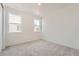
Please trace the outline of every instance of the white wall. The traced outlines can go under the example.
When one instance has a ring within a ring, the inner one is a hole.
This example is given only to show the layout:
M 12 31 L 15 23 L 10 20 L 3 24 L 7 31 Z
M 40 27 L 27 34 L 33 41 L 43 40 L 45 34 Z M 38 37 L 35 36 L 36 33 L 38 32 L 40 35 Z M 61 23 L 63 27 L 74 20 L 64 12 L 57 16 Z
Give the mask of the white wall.
M 44 5 L 42 8 L 42 13 L 43 19 L 42 23 L 43 21 L 42 29 L 43 27 L 43 39 L 53 42 L 57 43 L 58 44 L 63 45 L 74 48 L 79 49 L 79 5 L 73 5 L 75 4 L 71 5 L 66 5 L 68 6 L 60 5 L 62 6 L 58 5 L 54 5 L 54 6 L 51 4 L 47 4 L 49 5 Z
M 2 45 L 2 8 L 0 4 L 0 51 L 1 53 Z
M 6 14 L 7 18 L 6 16 L 7 23 L 6 28 L 7 26 L 6 30 L 7 34 L 6 32 L 6 46 L 9 46 L 22 43 L 25 43 L 29 41 L 38 40 L 39 38 L 39 33 L 35 33 L 34 30 L 34 26 L 33 22 L 34 18 L 35 18 L 33 14 L 26 12 L 21 11 L 7 7 L 6 8 Z M 9 33 L 8 30 L 8 13 L 11 13 L 9 12 L 16 14 L 16 15 L 20 15 L 22 18 L 22 26 L 21 24 L 22 28 L 22 32 L 18 33 Z

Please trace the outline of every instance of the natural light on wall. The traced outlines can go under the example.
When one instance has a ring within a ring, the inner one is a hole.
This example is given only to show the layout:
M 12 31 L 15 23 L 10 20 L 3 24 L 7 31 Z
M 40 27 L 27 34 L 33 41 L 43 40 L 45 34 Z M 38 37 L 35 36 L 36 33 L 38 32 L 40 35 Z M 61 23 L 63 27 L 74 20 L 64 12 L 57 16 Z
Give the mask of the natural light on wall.
M 8 21 L 9 25 L 9 32 L 21 32 L 21 16 L 10 13 L 9 14 L 9 23 Z

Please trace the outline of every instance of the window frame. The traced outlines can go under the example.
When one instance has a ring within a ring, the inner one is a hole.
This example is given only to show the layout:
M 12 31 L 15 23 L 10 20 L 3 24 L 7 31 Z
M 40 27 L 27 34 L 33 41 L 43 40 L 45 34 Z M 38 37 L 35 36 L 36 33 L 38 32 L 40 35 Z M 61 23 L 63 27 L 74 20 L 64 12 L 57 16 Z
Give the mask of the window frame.
M 42 18 L 37 18 L 35 19 L 34 20 L 34 32 L 42 32 Z M 39 20 L 39 25 L 35 24 L 35 20 Z M 35 30 L 35 27 L 38 27 L 38 30 Z
M 10 20 L 9 16 L 10 17 L 11 17 L 10 14 L 12 14 L 16 16 L 16 14 L 12 13 L 8 13 L 8 30 L 9 33 L 17 33 L 18 31 L 18 33 L 22 32 L 21 24 L 22 23 L 22 19 L 20 19 L 21 21 L 21 23 L 11 23 L 9 22 Z M 10 31 L 10 27 L 9 29 L 10 26 L 9 25 L 12 24 L 16 25 L 18 30 L 14 31 Z M 18 14 L 17 16 L 19 16 Z

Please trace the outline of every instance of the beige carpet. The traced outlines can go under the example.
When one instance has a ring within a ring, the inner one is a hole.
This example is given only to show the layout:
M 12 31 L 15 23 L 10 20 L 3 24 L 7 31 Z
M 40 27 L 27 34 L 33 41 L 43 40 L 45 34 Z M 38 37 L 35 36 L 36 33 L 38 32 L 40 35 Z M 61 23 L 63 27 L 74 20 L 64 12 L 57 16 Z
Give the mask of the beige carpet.
M 38 41 L 29 42 L 31 43 L 22 44 L 14 46 L 9 47 L 4 50 L 2 50 L 4 51 L 0 53 L 1 56 L 75 56 L 79 55 L 79 50 L 74 49 L 63 46 L 53 43 L 47 41 L 41 40 L 36 40 Z

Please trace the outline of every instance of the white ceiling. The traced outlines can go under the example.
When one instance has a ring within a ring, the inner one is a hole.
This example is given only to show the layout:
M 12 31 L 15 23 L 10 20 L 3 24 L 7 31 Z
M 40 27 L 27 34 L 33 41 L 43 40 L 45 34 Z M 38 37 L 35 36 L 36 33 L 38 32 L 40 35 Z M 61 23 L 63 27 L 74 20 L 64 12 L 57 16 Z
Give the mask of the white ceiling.
M 79 6 L 79 4 L 77 3 L 73 4 L 75 3 L 42 3 L 42 5 L 40 6 L 37 5 L 37 3 L 6 3 L 5 5 L 9 7 L 14 8 L 18 10 L 20 10 L 26 12 L 31 12 L 39 15 L 40 14 L 40 10 L 43 8 L 55 10 L 59 10 L 57 9 L 67 7 L 71 6 L 69 7 L 74 6 Z
M 48 10 L 49 11 L 53 11 L 58 10 L 69 7 L 79 7 L 79 3 L 45 3 L 43 4 L 42 5 L 42 9 L 41 7 L 42 10 L 47 11 Z
M 39 9 L 41 7 L 36 4 L 38 3 L 5 3 L 7 4 L 3 4 L 5 5 L 11 8 L 12 8 L 22 11 L 26 12 L 30 12 L 38 14 L 40 14 Z
M 41 6 L 48 9 L 51 8 L 52 8 L 56 10 L 56 9 L 61 8 L 70 7 L 74 7 L 79 6 L 79 3 L 46 3 Z
M 6 6 L 8 6 L 12 8 L 19 9 L 17 10 L 30 11 L 36 11 L 39 7 L 37 3 L 6 3 Z M 59 8 L 57 7 L 62 7 L 75 6 L 79 6 L 79 3 L 42 3 L 41 7 L 42 6 L 43 6 L 47 8 L 48 7 L 52 7 L 50 8 L 54 7 L 57 8 L 55 7 Z

